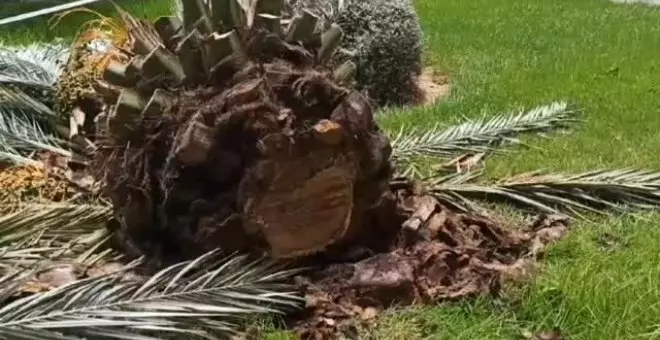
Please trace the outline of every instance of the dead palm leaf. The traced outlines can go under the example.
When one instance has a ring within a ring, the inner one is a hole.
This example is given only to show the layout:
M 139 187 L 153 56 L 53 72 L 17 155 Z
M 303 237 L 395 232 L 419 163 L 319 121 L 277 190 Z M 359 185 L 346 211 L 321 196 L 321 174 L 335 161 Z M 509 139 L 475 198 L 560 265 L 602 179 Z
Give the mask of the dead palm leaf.
M 98 339 L 161 339 L 176 336 L 211 339 L 224 338 L 233 333 L 238 325 L 247 319 L 266 314 L 278 314 L 298 308 L 302 301 L 294 290 L 282 282 L 298 271 L 283 269 L 266 260 L 250 261 L 244 256 L 220 257 L 218 252 L 210 252 L 196 259 L 171 266 L 148 278 L 126 277 L 138 264 L 134 263 L 121 270 L 102 276 L 75 281 L 50 291 L 2 303 L 5 307 L 0 308 L 0 337 L 15 339 L 74 339 L 78 337 Z M 0 280 L 0 296 L 7 300 L 21 288 L 15 283 L 28 274 L 10 273 Z
M 114 5 L 122 21 L 122 26 L 125 31 L 134 45 L 135 49 L 139 53 L 147 54 L 157 47 L 163 44 L 163 42 L 154 27 L 134 17 L 129 13 L 119 7 L 120 6 Z
M 62 147 L 63 142 L 50 131 L 46 130 L 39 121 L 28 116 L 23 116 L 17 115 L 9 109 L 3 109 L 0 103 L 0 158 L 17 163 L 35 164 L 29 155 L 38 151 L 48 151 L 52 153 L 66 157 L 72 157 L 72 152 Z
M 474 199 L 489 201 L 510 203 L 533 210 L 550 213 L 566 213 L 576 216 L 586 213 L 603 213 L 608 210 L 622 212 L 634 209 L 645 209 L 658 208 L 660 204 L 660 172 L 631 169 L 619 169 L 617 170 L 600 170 L 577 174 L 552 174 L 530 173 L 520 175 L 491 184 L 468 184 L 466 180 L 458 183 L 449 181 L 437 181 L 431 184 L 433 192 L 456 208 L 463 210 L 471 210 L 469 205 L 475 205 Z M 478 174 L 474 174 L 468 179 L 472 180 Z
M 56 204 L 31 204 L 0 215 L 0 266 L 4 269 L 16 267 L 26 268 L 44 260 L 65 259 L 78 263 L 91 265 L 99 260 L 117 256 L 113 252 L 101 247 L 110 236 L 104 225 L 111 216 L 111 208 L 104 204 L 91 204 L 81 205 L 66 203 Z M 6 212 L 8 207 L 3 208 Z
M 7 115 L 17 116 L 24 119 L 34 119 L 40 121 L 46 121 L 53 120 L 56 115 L 53 110 L 42 102 L 19 89 L 10 87 L 11 86 L 0 85 L 0 114 Z

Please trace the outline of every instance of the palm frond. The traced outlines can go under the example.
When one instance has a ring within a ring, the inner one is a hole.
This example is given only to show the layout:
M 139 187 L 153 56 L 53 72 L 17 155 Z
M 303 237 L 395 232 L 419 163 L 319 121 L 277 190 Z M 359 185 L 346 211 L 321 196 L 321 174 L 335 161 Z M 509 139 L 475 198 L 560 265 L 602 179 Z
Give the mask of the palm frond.
M 68 2 L 64 4 L 57 5 L 44 8 L 30 12 L 24 13 L 10 17 L 0 19 L 0 25 L 4 25 L 12 23 L 19 22 L 44 15 L 60 13 L 64 11 L 95 3 L 101 0 L 75 0 L 77 1 Z
M 77 337 L 66 336 L 58 333 L 46 330 L 39 330 L 24 328 L 17 328 L 13 329 L 3 329 L 0 333 L 7 337 L 7 339 L 22 340 L 46 339 L 51 340 L 84 340 L 84 339 Z
M 0 46 L 0 83 L 7 85 L 26 86 L 35 88 L 37 90 L 49 90 L 53 87 L 62 71 L 65 62 L 69 54 L 69 46 L 60 41 L 56 41 L 53 43 L 35 43 L 25 46 L 14 47 L 4 46 Z
M 54 203 L 52 204 L 31 204 L 9 213 L 0 215 L 0 246 L 5 246 L 11 243 L 30 237 L 56 239 L 66 242 L 74 239 L 84 233 L 102 228 L 104 224 L 111 216 L 111 210 L 109 206 L 102 204 L 86 204 Z
M 476 203 L 457 194 L 451 190 L 444 190 L 447 188 L 461 187 L 466 185 L 475 179 L 481 176 L 482 172 L 450 173 L 444 174 L 440 173 L 433 176 L 420 172 L 416 174 L 398 175 L 390 182 L 391 189 L 395 189 L 400 186 L 409 187 L 412 178 L 416 177 L 430 189 L 436 199 L 442 204 L 451 209 L 464 212 L 480 212 L 484 210 Z M 420 175 L 419 177 L 413 175 Z
M 575 216 L 580 216 L 584 213 L 603 213 L 607 210 L 621 212 L 633 209 L 654 209 L 660 207 L 660 172 L 631 169 L 620 169 L 616 170 L 601 170 L 578 174 L 548 174 L 534 173 L 522 174 L 490 185 L 446 182 L 432 184 L 432 191 L 446 201 L 450 201 L 455 208 L 470 210 L 470 205 L 477 205 L 472 199 L 510 203 L 533 210 L 550 213 L 565 213 Z
M 0 268 L 4 269 L 16 267 L 28 267 L 40 261 L 66 258 L 81 263 L 92 264 L 101 259 L 117 255 L 108 250 L 99 248 L 109 238 L 109 232 L 105 229 L 105 224 L 111 216 L 111 210 L 107 205 L 93 204 L 80 205 L 65 203 L 55 204 L 31 204 L 0 216 Z
M 27 155 L 36 150 L 47 150 L 64 155 L 69 153 L 59 147 L 58 143 L 52 135 L 55 131 L 56 113 L 49 107 L 54 91 L 54 86 L 62 70 L 63 65 L 69 53 L 69 49 L 62 41 L 49 44 L 37 43 L 26 46 L 16 47 L 0 46 L 0 144 L 0 158 L 17 163 L 36 164 Z
M 3 85 L 0 84 L 0 113 L 4 115 L 10 114 L 16 116 L 27 119 L 33 118 L 39 120 L 48 120 L 53 119 L 57 116 L 54 111 L 43 103 L 27 94 L 22 90 Z
M 63 142 L 53 135 L 52 131 L 48 131 L 44 128 L 43 123 L 33 117 L 16 113 L 21 109 L 11 110 L 3 107 L 0 102 L 0 158 L 14 162 L 23 163 L 33 163 L 28 156 L 37 151 L 48 151 L 66 157 L 72 157 L 71 151 L 65 149 L 61 146 Z M 52 126 L 50 130 L 55 130 Z
M 446 128 L 442 128 L 438 126 L 428 129 L 408 129 L 402 128 L 392 141 L 392 159 L 399 164 L 409 162 L 413 159 L 421 157 L 432 157 L 451 158 L 463 153 L 473 153 L 490 152 L 503 145 L 518 144 L 523 143 L 517 136 L 527 133 L 533 133 L 540 134 L 555 130 L 567 128 L 571 124 L 577 121 L 574 116 L 576 111 L 569 109 L 566 102 L 556 102 L 549 105 L 537 107 L 527 112 L 521 112 L 515 115 L 503 114 L 487 119 L 482 119 L 472 122 L 468 122 Z
M 399 164 L 396 168 L 395 177 L 404 177 L 409 178 L 422 179 L 427 178 L 433 176 L 434 172 L 428 167 L 423 164 L 416 162 L 410 161 L 412 162 L 407 163 L 404 165 Z
M 193 260 L 177 264 L 163 270 L 148 278 L 138 278 L 128 279 L 126 274 L 136 267 L 137 262 L 120 271 L 97 277 L 78 280 L 45 293 L 39 293 L 12 301 L 0 308 L 0 337 L 11 338 L 35 338 L 30 332 L 55 332 L 68 339 L 79 337 L 98 339 L 161 339 L 176 335 L 192 338 L 214 339 L 231 334 L 241 322 L 260 315 L 282 313 L 300 307 L 301 299 L 294 290 L 282 282 L 298 271 L 283 269 L 266 260 L 250 261 L 244 256 L 222 257 L 214 251 Z M 0 296 L 8 297 L 20 288 L 12 279 L 0 280 Z

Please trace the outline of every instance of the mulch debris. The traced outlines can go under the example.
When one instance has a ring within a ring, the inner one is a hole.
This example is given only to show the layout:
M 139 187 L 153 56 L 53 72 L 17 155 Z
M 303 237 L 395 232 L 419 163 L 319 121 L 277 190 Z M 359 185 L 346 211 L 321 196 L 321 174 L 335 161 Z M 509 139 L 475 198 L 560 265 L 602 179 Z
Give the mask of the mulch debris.
M 523 228 L 506 228 L 485 217 L 453 213 L 442 207 L 429 196 L 414 197 L 418 210 L 413 210 L 400 232 L 391 251 L 379 253 L 354 262 L 338 263 L 329 265 L 323 269 L 295 278 L 306 299 L 306 305 L 300 313 L 291 316 L 288 322 L 301 339 L 351 338 L 358 323 L 371 323 L 384 309 L 394 306 L 406 306 L 416 304 L 431 304 L 481 295 L 497 295 L 503 281 L 521 279 L 527 277 L 547 245 L 563 237 L 567 231 L 568 218 L 560 215 L 542 215 Z M 435 209 L 429 209 L 428 203 L 433 202 Z

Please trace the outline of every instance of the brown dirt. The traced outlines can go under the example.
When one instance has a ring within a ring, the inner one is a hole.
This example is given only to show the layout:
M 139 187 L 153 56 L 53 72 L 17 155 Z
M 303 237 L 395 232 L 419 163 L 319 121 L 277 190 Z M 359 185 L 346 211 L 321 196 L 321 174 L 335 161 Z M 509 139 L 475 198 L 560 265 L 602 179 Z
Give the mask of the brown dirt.
M 67 263 L 51 263 L 45 262 L 41 264 L 43 267 L 29 275 L 11 299 L 16 299 L 34 294 L 47 292 L 72 283 L 76 281 L 110 274 L 125 269 L 124 265 L 118 262 L 99 263 L 92 266 L 84 266 L 75 262 Z M 122 281 L 140 280 L 144 281 L 147 279 L 132 272 L 126 272 L 121 278 Z
M 528 340 L 561 340 L 565 339 L 559 329 L 554 329 L 552 330 L 548 330 L 540 332 L 534 334 L 528 333 L 523 333 L 523 337 Z
M 375 319 L 380 312 L 389 307 L 416 304 L 428 304 L 485 294 L 493 295 L 499 292 L 502 281 L 527 279 L 533 270 L 535 261 L 546 245 L 562 237 L 567 232 L 567 219 L 562 216 L 540 216 L 530 225 L 522 229 L 504 228 L 488 218 L 452 213 L 428 196 L 414 194 L 405 189 L 397 192 L 399 199 L 399 211 L 405 211 L 408 218 L 387 251 L 377 253 L 368 251 L 359 260 L 333 264 L 305 276 L 297 277 L 297 283 L 306 298 L 306 305 L 300 313 L 292 316 L 289 321 L 290 325 L 302 339 L 328 339 L 353 333 L 357 322 L 368 323 Z
M 417 100 L 416 105 L 423 106 L 429 106 L 434 105 L 437 101 L 449 96 L 451 89 L 448 76 L 438 74 L 437 72 L 430 68 L 426 68 L 422 72 L 418 79 L 418 86 L 421 92 L 419 97 Z

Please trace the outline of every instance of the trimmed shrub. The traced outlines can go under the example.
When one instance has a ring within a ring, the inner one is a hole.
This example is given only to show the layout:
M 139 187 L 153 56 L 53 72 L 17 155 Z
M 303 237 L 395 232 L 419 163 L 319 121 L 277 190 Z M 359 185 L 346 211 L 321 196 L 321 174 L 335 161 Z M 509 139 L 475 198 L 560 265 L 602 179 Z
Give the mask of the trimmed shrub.
M 325 22 L 336 22 L 343 28 L 345 35 L 340 52 L 334 57 L 334 62 L 338 64 L 348 59 L 354 61 L 358 67 L 356 78 L 359 88 L 365 90 L 378 106 L 390 105 L 394 106 L 410 104 L 416 99 L 419 93 L 417 78 L 421 72 L 422 34 L 417 14 L 410 0 L 290 0 L 289 5 L 296 10 L 307 9 L 324 18 L 319 25 L 325 25 Z

